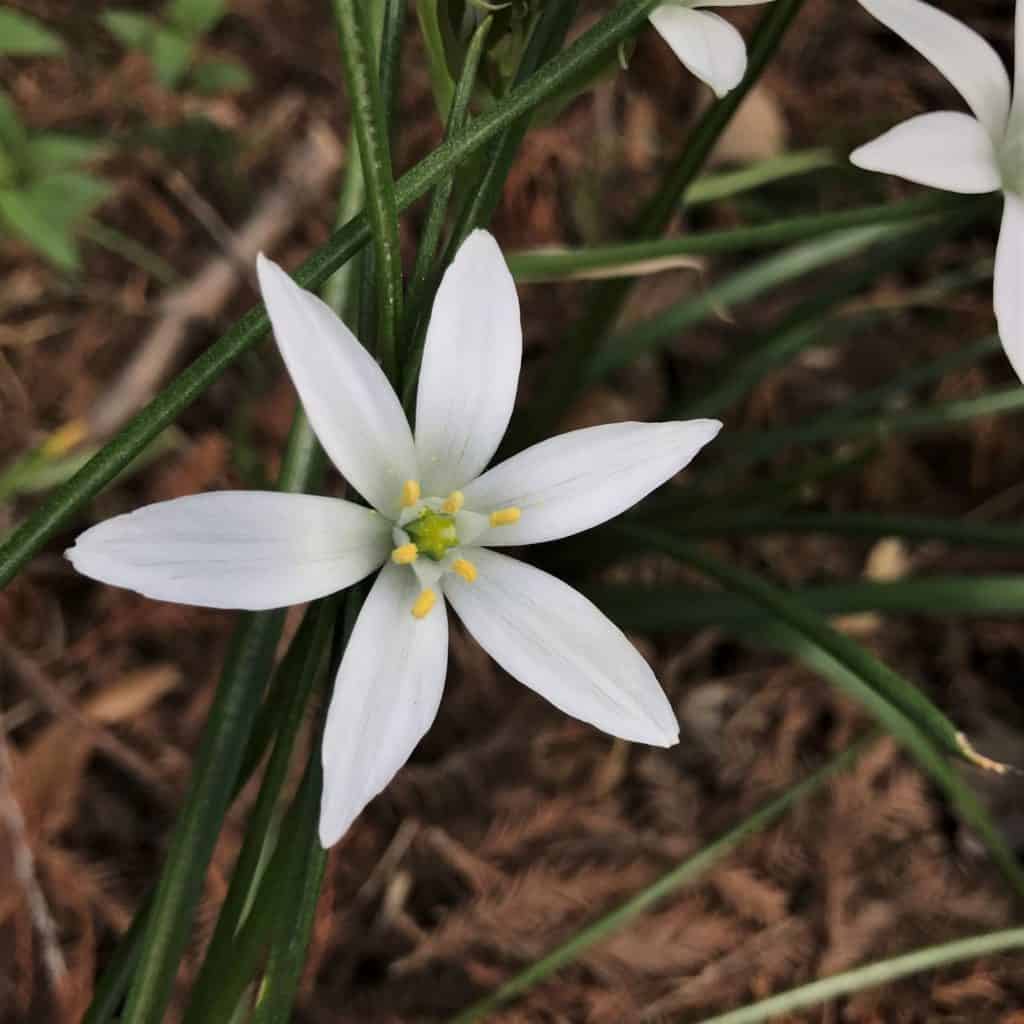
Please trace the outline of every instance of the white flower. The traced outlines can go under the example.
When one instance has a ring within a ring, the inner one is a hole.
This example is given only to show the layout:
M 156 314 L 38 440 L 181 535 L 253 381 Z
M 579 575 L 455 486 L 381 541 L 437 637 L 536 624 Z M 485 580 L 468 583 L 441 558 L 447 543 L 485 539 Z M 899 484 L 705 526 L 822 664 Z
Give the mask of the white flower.
M 743 6 L 763 3 L 771 0 L 674 0 L 654 9 L 648 19 L 687 69 L 711 87 L 719 99 L 737 86 L 746 73 L 747 59 L 745 43 L 739 32 L 726 20 L 715 14 L 698 9 L 711 6 L 720 7 Z
M 972 194 L 1003 190 L 1005 202 L 994 273 L 994 306 L 1003 347 L 1018 376 L 1024 381 L 1024 151 L 1024 105 L 1021 63 L 1024 58 L 1024 14 L 1020 5 L 1016 10 L 1015 45 L 1015 83 L 1011 100 L 1010 77 L 996 52 L 980 35 L 951 16 L 919 0 L 859 0 L 863 7 L 928 59 L 963 97 L 974 116 L 952 110 L 918 115 L 854 151 L 849 158 L 859 168 L 897 175 L 911 181 L 952 192 Z
M 584 597 L 554 577 L 490 549 L 546 541 L 584 531 L 621 513 L 682 469 L 721 428 L 715 420 L 652 424 L 622 423 L 577 430 L 545 441 L 484 472 L 513 414 L 523 343 L 515 285 L 492 236 L 477 230 L 462 246 L 438 289 L 425 343 L 413 434 L 394 391 L 379 366 L 330 308 L 263 256 L 258 263 L 260 283 L 279 348 L 318 438 L 338 469 L 372 508 L 328 497 L 245 491 L 202 494 L 151 505 L 97 525 L 81 535 L 67 555 L 81 573 L 155 598 L 221 608 L 267 609 L 308 601 L 340 590 L 381 569 L 358 617 L 338 672 L 323 739 L 324 788 L 319 831 L 324 847 L 336 843 L 369 800 L 387 786 L 436 717 L 446 671 L 448 641 L 447 600 L 472 635 L 505 670 L 567 713 L 622 738 L 666 747 L 678 741 L 676 717 L 648 665 L 620 631 Z

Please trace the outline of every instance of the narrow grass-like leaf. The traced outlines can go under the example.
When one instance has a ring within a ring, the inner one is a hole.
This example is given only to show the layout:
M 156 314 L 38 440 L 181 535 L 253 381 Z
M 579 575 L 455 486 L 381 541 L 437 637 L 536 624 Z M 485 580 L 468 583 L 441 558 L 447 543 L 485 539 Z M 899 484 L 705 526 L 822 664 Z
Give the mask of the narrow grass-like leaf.
M 740 84 L 707 110 L 688 137 L 653 198 L 647 203 L 626 235 L 631 238 L 652 238 L 663 233 L 733 115 L 763 72 L 788 28 L 802 7 L 805 0 L 775 0 L 762 17 L 750 42 L 746 75 Z M 545 375 L 531 403 L 529 419 L 513 423 L 512 436 L 505 449 L 517 450 L 547 435 L 564 410 L 570 406 L 585 385 L 580 369 L 592 357 L 616 322 L 632 286 L 630 279 L 617 279 L 594 285 L 585 304 L 587 312 L 579 325 L 565 333 L 566 339 Z
M 268 323 L 263 307 L 254 307 L 214 344 L 181 373 L 86 466 L 0 546 L 0 588 L 10 581 L 23 564 L 86 503 L 112 481 L 130 460 L 193 402 L 230 364 L 265 335 Z M 395 189 L 397 207 L 403 210 L 507 127 L 602 59 L 640 27 L 660 0 L 624 0 L 566 49 L 479 117 L 472 119 L 454 138 L 447 140 L 399 180 Z M 305 288 L 316 288 L 366 244 L 370 234 L 366 217 L 358 216 L 341 228 L 294 273 L 295 280 Z
M 41 57 L 58 55 L 64 52 L 65 47 L 62 39 L 35 18 L 8 7 L 0 7 L 0 55 L 9 56 Z
M 756 161 L 748 165 L 734 170 L 716 172 L 699 177 L 685 192 L 683 202 L 689 208 L 732 197 L 783 180 L 840 165 L 835 155 L 825 148 L 785 153 Z
M 307 705 L 323 663 L 339 602 L 333 597 L 316 604 L 308 612 L 299 633 L 290 647 L 281 673 L 288 681 L 287 701 L 277 715 L 277 730 L 272 753 L 265 770 L 258 797 L 247 822 L 244 841 L 232 871 L 230 884 L 219 914 L 215 930 L 207 948 L 185 1019 L 186 1024 L 198 1024 L 214 1018 L 211 1013 L 222 978 L 228 971 L 228 962 L 235 957 L 235 940 L 260 882 L 260 870 L 273 846 L 273 827 L 294 747 Z
M 1024 948 L 1024 928 L 997 931 L 920 949 L 908 954 L 876 962 L 819 980 L 726 1013 L 703 1019 L 700 1024 L 754 1024 L 786 1017 L 803 1009 L 913 975 L 955 963 Z
M 377 313 L 376 352 L 384 370 L 393 382 L 397 380 L 396 346 L 402 307 L 402 274 L 398 227 L 398 209 L 392 171 L 386 112 L 381 92 L 379 62 L 373 47 L 366 6 L 358 0 L 332 0 L 340 36 L 355 132 L 358 139 L 367 199 L 366 207 L 373 236 L 376 282 L 376 303 Z
M 886 666 L 852 639 L 834 630 L 800 602 L 760 578 L 720 560 L 697 548 L 662 532 L 625 527 L 624 531 L 631 537 L 694 568 L 763 608 L 776 622 L 797 636 L 800 642 L 838 667 L 831 679 L 870 712 L 909 751 L 943 791 L 955 811 L 976 832 L 1018 897 L 1024 900 L 1024 871 L 985 808 L 947 760 L 944 751 L 989 769 L 1002 768 L 975 753 L 965 737 L 918 688 Z
M 510 252 L 507 257 L 512 274 L 521 282 L 553 281 L 576 277 L 582 273 L 600 271 L 627 277 L 643 272 L 650 263 L 664 260 L 669 266 L 676 257 L 726 253 L 777 247 L 853 228 L 918 220 L 930 214 L 942 213 L 965 204 L 963 200 L 940 196 L 928 196 L 892 204 L 874 205 L 848 211 L 793 217 L 768 223 L 720 231 L 687 234 L 680 237 L 573 249 L 547 248 Z
M 806 779 L 791 787 L 732 829 L 689 857 L 624 903 L 587 926 L 542 958 L 515 975 L 494 992 L 465 1010 L 452 1020 L 450 1024 L 465 1024 L 482 1019 L 509 1001 L 521 996 L 565 966 L 577 960 L 594 945 L 627 926 L 667 897 L 702 877 L 748 838 L 774 824 L 788 812 L 793 805 L 818 791 L 834 776 L 850 767 L 870 741 L 862 740 L 833 758 Z
M 142 946 L 123 1018 L 132 1024 L 158 1024 L 162 1021 L 207 869 L 241 764 L 284 620 L 284 611 L 245 613 L 238 623 L 197 753 L 185 805 L 174 830 L 142 940 Z M 293 426 L 277 486 L 284 491 L 303 491 L 320 466 L 317 445 L 305 418 L 299 414 Z

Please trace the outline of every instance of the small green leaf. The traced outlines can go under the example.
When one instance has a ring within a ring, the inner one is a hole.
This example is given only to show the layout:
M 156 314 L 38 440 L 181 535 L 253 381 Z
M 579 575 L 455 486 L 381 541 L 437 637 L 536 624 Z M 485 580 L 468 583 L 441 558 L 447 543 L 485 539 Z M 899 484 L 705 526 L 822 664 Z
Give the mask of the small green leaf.
M 65 50 L 63 41 L 36 19 L 9 8 L 0 8 L 0 54 L 11 56 L 52 56 L 60 54 Z
M 139 49 L 148 53 L 152 42 L 160 24 L 153 18 L 131 10 L 114 9 L 102 13 L 101 21 L 105 28 L 127 49 Z
M 44 133 L 28 140 L 26 147 L 26 159 L 30 172 L 36 175 L 44 175 L 53 172 L 66 170 L 78 166 L 98 157 L 104 151 L 104 144 L 98 140 L 75 135 L 55 133 Z
M 13 179 L 24 160 L 27 141 L 27 134 L 13 104 L 4 93 L 0 91 L 0 184 Z
M 437 107 L 442 117 L 447 117 L 455 91 L 455 82 L 449 69 L 445 43 L 438 10 L 438 0 L 417 0 L 416 8 L 422 36 L 426 49 L 429 73 Z
M 112 189 L 109 183 L 87 173 L 66 171 L 47 175 L 36 180 L 26 190 L 46 213 L 47 218 L 53 223 L 73 226 L 111 194 Z
M 173 89 L 182 79 L 191 61 L 193 46 L 192 40 L 173 30 L 160 28 L 155 34 L 150 55 L 153 61 L 157 77 L 163 86 Z
M 246 68 L 237 61 L 217 59 L 203 61 L 194 67 L 191 73 L 191 83 L 198 92 L 207 95 L 214 95 L 232 92 L 239 92 L 249 89 L 252 84 L 252 79 Z
M 0 224 L 8 233 L 32 246 L 61 270 L 75 270 L 78 265 L 78 256 L 75 244 L 67 225 L 56 224 L 47 215 L 46 207 L 28 191 L 0 190 Z
M 169 22 L 193 39 L 211 30 L 225 13 L 225 3 L 221 0 L 170 0 L 164 11 Z

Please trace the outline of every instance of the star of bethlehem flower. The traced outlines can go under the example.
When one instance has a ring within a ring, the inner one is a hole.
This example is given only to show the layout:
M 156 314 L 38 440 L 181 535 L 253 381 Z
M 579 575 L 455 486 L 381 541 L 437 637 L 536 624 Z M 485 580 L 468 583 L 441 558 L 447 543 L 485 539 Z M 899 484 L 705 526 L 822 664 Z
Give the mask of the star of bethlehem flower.
M 154 504 L 101 523 L 84 532 L 67 554 L 78 572 L 159 599 L 219 608 L 264 610 L 319 599 L 380 570 L 358 617 L 337 673 L 323 740 L 324 789 L 320 817 L 320 842 L 331 846 L 403 765 L 436 716 L 446 672 L 449 603 L 467 629 L 500 666 L 560 709 L 617 737 L 664 747 L 678 742 L 674 713 L 650 668 L 620 630 L 582 595 L 552 576 L 492 549 L 543 542 L 578 533 L 618 515 L 682 469 L 720 431 L 720 422 L 619 423 L 572 431 L 542 442 L 485 471 L 510 422 L 520 372 L 522 341 L 516 288 L 496 242 L 488 233 L 477 230 L 461 247 L 437 291 L 425 343 L 413 433 L 398 398 L 379 366 L 330 308 L 262 255 L 258 264 L 260 285 L 280 350 L 319 441 L 345 479 L 372 507 L 327 497 L 254 491 L 211 492 Z
M 718 15 L 700 9 L 707 7 L 734 7 L 765 3 L 772 0 L 674 0 L 654 9 L 649 18 L 650 22 L 689 71 L 710 86 L 719 99 L 737 86 L 745 75 L 747 63 L 746 47 L 742 36 L 730 23 Z
M 999 55 L 979 34 L 956 19 L 921 0 L 860 0 L 860 5 L 929 60 L 963 97 L 974 116 L 954 110 L 917 115 L 850 154 L 850 161 L 863 169 L 893 174 L 917 183 L 957 193 L 976 194 L 1002 190 L 1005 201 L 994 270 L 994 307 L 1003 347 L 1018 377 L 1024 380 L 1024 94 L 1024 14 L 1020 5 L 1016 7 L 1014 88 Z

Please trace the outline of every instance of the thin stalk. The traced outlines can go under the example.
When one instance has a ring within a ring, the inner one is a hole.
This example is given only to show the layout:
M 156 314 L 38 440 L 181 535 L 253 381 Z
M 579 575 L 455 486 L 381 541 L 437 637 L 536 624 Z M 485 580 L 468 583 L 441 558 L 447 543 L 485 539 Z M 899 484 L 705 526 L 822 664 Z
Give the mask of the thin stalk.
M 876 962 L 819 980 L 726 1013 L 703 1019 L 702 1024 L 755 1024 L 795 1013 L 799 1010 L 926 971 L 934 970 L 947 965 L 1013 950 L 1024 948 L 1024 927 L 992 932 L 925 948 L 900 956 Z
M 279 712 L 277 735 L 263 778 L 259 795 L 247 822 L 244 842 L 233 869 L 227 894 L 221 907 L 214 933 L 207 947 L 202 967 L 193 989 L 188 1011 L 185 1017 L 186 1024 L 198 1024 L 213 1019 L 210 1014 L 222 976 L 227 973 L 228 962 L 235 957 L 235 941 L 260 880 L 260 869 L 266 862 L 279 802 L 306 707 L 317 680 L 338 606 L 337 598 L 328 598 L 310 610 L 288 654 L 290 684 L 287 702 Z
M 693 183 L 715 145 L 740 105 L 763 72 L 791 23 L 803 6 L 804 0 L 775 0 L 763 15 L 751 40 L 745 77 L 738 86 L 708 109 L 694 128 L 657 191 L 626 234 L 633 238 L 649 238 L 662 234 L 678 208 L 679 202 Z M 584 386 L 579 370 L 593 355 L 616 322 L 628 296 L 632 282 L 627 278 L 597 284 L 589 291 L 585 307 L 588 311 L 580 324 L 565 334 L 566 339 L 531 403 L 529 421 L 516 423 L 509 447 L 516 450 L 548 435 L 561 414 L 574 401 Z
M 372 232 L 375 268 L 377 321 L 376 352 L 386 374 L 393 382 L 397 380 L 397 340 L 402 308 L 402 273 L 398 226 L 398 210 L 392 170 L 386 113 L 380 85 L 380 66 L 372 42 L 367 6 L 359 0 L 332 0 L 341 43 L 354 127 L 358 139 L 366 191 L 366 208 Z
M 283 610 L 243 614 L 235 633 L 197 753 L 185 805 L 174 830 L 143 935 L 140 954 L 129 992 L 123 1019 L 127 1024 L 157 1024 L 162 1021 L 209 863 L 232 793 L 259 704 L 258 696 L 267 679 L 284 618 Z M 303 414 L 295 418 L 278 483 L 280 491 L 302 492 L 320 468 L 319 449 Z
M 416 258 L 414 269 L 408 292 L 403 329 L 403 352 L 407 358 L 404 368 L 403 394 L 407 412 L 411 414 L 414 403 L 416 372 L 421 348 L 413 342 L 415 338 L 422 335 L 417 328 L 420 320 L 426 313 L 431 283 L 434 277 L 434 262 L 443 232 L 445 219 L 454 183 L 454 175 L 449 175 L 436 186 L 432 195 Z M 488 17 L 480 23 L 470 42 L 448 114 L 445 137 L 449 138 L 458 133 L 465 123 L 476 82 L 483 49 L 492 24 L 492 18 Z
M 856 227 L 918 220 L 930 214 L 944 212 L 964 202 L 943 195 L 917 198 L 898 203 L 867 206 L 851 210 L 795 217 L 757 225 L 720 231 L 688 234 L 678 238 L 648 240 L 612 245 L 570 249 L 553 248 L 525 250 L 510 253 L 507 258 L 512 274 L 521 282 L 555 281 L 597 271 L 619 274 L 627 277 L 646 272 L 652 263 L 664 260 L 669 267 L 677 257 L 737 252 L 785 245 Z
M 798 802 L 818 791 L 837 774 L 848 769 L 875 737 L 870 737 L 860 741 L 833 758 L 806 779 L 793 786 L 765 805 L 738 825 L 689 857 L 624 903 L 587 926 L 539 960 L 518 973 L 496 990 L 457 1015 L 449 1024 L 465 1024 L 482 1019 L 506 1003 L 525 994 L 566 965 L 576 961 L 593 946 L 626 927 L 666 898 L 702 877 L 752 835 L 764 830 L 778 821 Z
M 832 152 L 826 149 L 813 149 L 804 151 L 789 152 L 757 161 L 735 170 L 717 172 L 699 177 L 684 194 L 683 203 L 688 208 L 732 197 L 791 177 L 800 176 L 819 170 L 839 166 L 840 162 Z
M 0 588 L 6 585 L 20 569 L 85 503 L 105 488 L 137 454 L 197 398 L 236 359 L 266 335 L 268 324 L 265 310 L 260 306 L 252 308 L 230 330 L 185 369 L 79 472 L 0 545 Z M 440 146 L 399 180 L 395 188 L 396 206 L 402 211 L 516 120 L 594 66 L 645 23 L 650 11 L 662 0 L 625 0 L 485 113 L 467 123 L 463 130 Z M 344 225 L 293 274 L 302 287 L 315 289 L 365 245 L 370 236 L 369 224 L 362 214 Z
M 1017 896 L 1024 899 L 1024 871 L 990 815 L 944 756 L 943 750 L 990 770 L 999 767 L 979 756 L 953 724 L 918 688 L 903 678 L 854 641 L 830 627 L 815 614 L 772 585 L 664 532 L 623 528 L 631 537 L 694 567 L 726 588 L 759 605 L 775 620 L 843 671 L 834 679 L 900 741 L 942 789 L 954 810 L 974 829 Z

